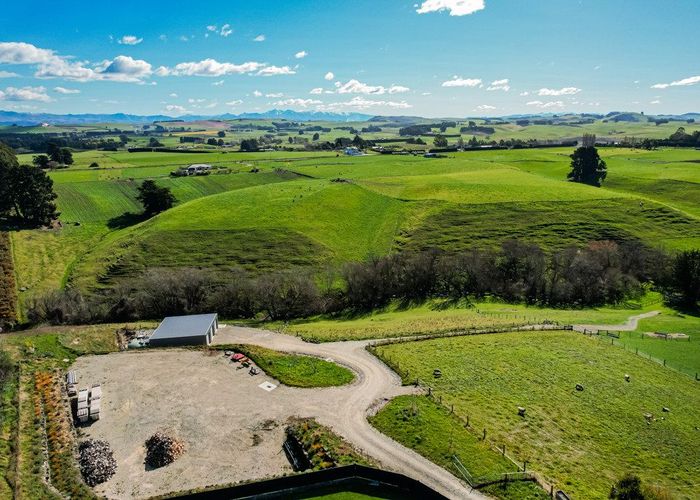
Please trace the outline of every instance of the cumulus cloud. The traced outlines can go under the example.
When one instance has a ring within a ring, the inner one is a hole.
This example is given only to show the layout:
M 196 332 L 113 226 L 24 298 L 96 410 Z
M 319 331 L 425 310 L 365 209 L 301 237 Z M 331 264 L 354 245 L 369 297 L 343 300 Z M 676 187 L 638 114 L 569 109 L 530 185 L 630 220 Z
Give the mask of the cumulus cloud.
M 336 102 L 318 105 L 316 109 L 326 111 L 336 111 L 346 109 L 368 109 L 378 107 L 383 107 L 395 109 L 407 109 L 413 106 L 405 101 L 389 101 L 368 99 L 360 96 L 356 96 L 348 101 Z
M 574 95 L 580 93 L 581 89 L 574 87 L 563 87 L 565 88 L 558 89 L 542 88 L 538 90 L 537 94 L 540 96 L 553 96 Z
M 50 102 L 53 100 L 46 94 L 46 88 L 41 86 L 37 87 L 32 87 L 28 86 L 20 88 L 12 87 L 7 87 L 4 91 L 0 89 L 0 101 L 27 101 Z
M 333 80 L 335 76 L 334 73 L 329 71 L 325 74 L 324 79 L 328 81 L 332 81 Z
M 525 104 L 528 106 L 532 106 L 537 107 L 542 109 L 557 108 L 563 108 L 565 104 L 561 101 L 553 101 L 545 102 L 536 100 L 534 101 L 530 101 Z
M 318 105 L 323 103 L 319 100 L 309 99 L 290 98 L 283 100 L 277 101 L 273 103 L 274 106 L 283 107 L 301 107 L 305 108 L 314 105 Z
M 145 61 L 134 59 L 128 56 L 121 55 L 90 67 L 87 62 L 73 60 L 69 57 L 57 55 L 53 50 L 38 48 L 33 45 L 21 42 L 5 42 L 0 44 L 0 63 L 15 64 L 29 64 L 36 65 L 35 78 L 60 78 L 82 82 L 100 80 L 141 83 L 152 74 L 151 65 Z
M 284 94 L 280 92 L 281 93 L 269 93 L 265 95 L 265 97 L 270 98 L 278 98 L 283 97 Z
M 227 37 L 233 33 L 233 29 L 231 28 L 229 24 L 224 24 L 221 28 L 220 32 L 218 33 L 223 37 Z
M 485 105 L 480 105 L 476 107 L 477 110 L 482 111 L 486 111 L 498 109 L 494 106 L 490 105 L 487 105 L 483 104 Z
M 416 11 L 419 14 L 423 14 L 435 12 L 449 11 L 450 16 L 461 16 L 468 15 L 481 10 L 485 8 L 485 0 L 425 0 Z
M 264 94 L 258 90 L 255 90 L 253 93 L 254 96 L 256 97 L 260 97 Z
M 491 83 L 487 88 L 487 91 L 492 91 L 501 90 L 507 92 L 510 90 L 509 81 L 509 79 L 504 79 L 500 80 L 496 80 L 492 82 Z
M 410 91 L 408 87 L 397 85 L 393 85 L 389 87 L 385 87 L 380 85 L 375 86 L 366 84 L 355 79 L 352 79 L 345 83 L 339 82 L 334 83 L 336 88 L 335 92 L 339 94 L 345 94 L 350 93 L 372 95 L 381 95 L 387 93 L 391 94 L 402 93 Z M 319 93 L 317 89 L 313 89 Z
M 216 32 L 218 28 L 217 27 L 216 25 L 209 25 L 205 28 L 209 31 L 212 32 Z
M 0 71 L 0 78 L 8 78 L 20 76 L 17 73 L 5 71 Z
M 239 105 L 243 103 L 243 101 L 241 100 L 234 100 L 224 103 L 228 106 L 230 106 L 234 107 Z
M 257 36 L 252 40 L 255 42 L 263 42 L 266 40 L 266 36 L 263 34 L 261 34 Z
M 459 77 L 455 75 L 451 80 L 448 80 L 442 83 L 442 87 L 476 87 L 482 84 L 482 80 L 473 78 L 466 78 Z
M 178 105 L 168 104 L 170 105 L 165 106 L 166 111 L 181 115 L 181 114 L 185 114 L 188 110 L 182 106 Z
M 300 51 L 295 54 L 295 58 L 299 59 L 306 58 L 304 57 L 308 56 L 308 52 L 307 52 L 303 50 L 301 51 Z
M 280 67 L 276 66 L 266 66 L 258 71 L 256 74 L 259 76 L 266 76 L 291 75 L 296 74 L 296 71 L 288 66 L 284 66 Z
M 694 85 L 700 83 L 700 76 L 694 76 L 667 83 L 658 83 L 651 86 L 651 88 L 656 89 L 665 89 L 669 87 L 680 86 L 687 86 Z
M 142 42 L 144 38 L 139 38 L 133 35 L 123 35 L 118 41 L 119 44 L 130 45 L 136 45 Z
M 173 92 L 174 93 L 170 93 L 169 96 L 173 98 L 177 98 L 178 96 L 178 94 Z
M 55 92 L 66 95 L 71 94 L 79 94 L 81 90 L 75 89 L 71 89 L 58 86 L 54 88 Z
M 309 93 L 314 95 L 323 94 L 324 90 L 323 88 L 319 87 L 315 88 L 313 88 Z
M 216 77 L 232 74 L 241 74 L 252 73 L 259 70 L 265 66 L 264 63 L 256 62 L 252 61 L 239 64 L 220 62 L 214 59 L 206 59 L 196 62 L 186 62 L 180 63 L 171 68 L 161 66 L 156 71 L 157 76 L 193 76 Z
M 528 96 L 529 94 L 529 92 L 528 91 L 524 91 L 519 94 L 521 96 Z

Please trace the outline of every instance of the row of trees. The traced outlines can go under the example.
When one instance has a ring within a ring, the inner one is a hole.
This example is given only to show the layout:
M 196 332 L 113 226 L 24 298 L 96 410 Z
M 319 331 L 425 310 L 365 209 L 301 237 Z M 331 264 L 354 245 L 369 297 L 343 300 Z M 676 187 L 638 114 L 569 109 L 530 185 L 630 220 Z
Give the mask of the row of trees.
M 547 255 L 536 245 L 513 240 L 505 242 L 499 250 L 472 250 L 457 254 L 447 254 L 434 251 L 397 254 L 346 265 L 340 275 L 319 280 L 304 272 L 286 271 L 253 276 L 241 270 L 234 270 L 223 276 L 192 269 L 155 269 L 131 281 L 124 281 L 107 292 L 86 297 L 74 291 L 54 292 L 34 300 L 29 309 L 29 319 L 34 322 L 77 323 L 120 321 L 213 311 L 230 318 L 249 318 L 260 316 L 274 320 L 284 320 L 324 313 L 365 312 L 384 307 L 392 301 L 416 303 L 432 298 L 442 298 L 454 301 L 492 296 L 507 301 L 556 306 L 578 307 L 620 302 L 643 294 L 643 283 L 652 281 L 673 300 L 690 307 L 700 299 L 700 251 L 682 253 L 675 258 L 635 243 L 619 245 L 609 241 L 593 242 L 582 248 L 572 247 Z
M 20 223 L 30 226 L 38 226 L 47 225 L 54 219 L 58 217 L 55 200 L 57 196 L 53 189 L 53 182 L 43 170 L 29 165 L 20 165 L 13 150 L 0 142 L 0 218 L 9 219 L 17 219 Z

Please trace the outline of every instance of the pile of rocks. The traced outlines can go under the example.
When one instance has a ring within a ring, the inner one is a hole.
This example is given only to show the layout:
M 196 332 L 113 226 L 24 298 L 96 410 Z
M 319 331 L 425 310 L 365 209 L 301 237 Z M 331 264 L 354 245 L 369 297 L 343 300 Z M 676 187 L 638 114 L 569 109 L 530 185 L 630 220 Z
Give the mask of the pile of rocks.
M 184 443 L 177 439 L 163 432 L 157 432 L 145 441 L 146 450 L 146 456 L 145 461 L 147 465 L 155 468 L 164 466 L 171 463 L 185 452 L 185 448 Z
M 81 473 L 85 481 L 90 487 L 105 482 L 115 474 L 117 466 L 113 453 L 108 443 L 103 440 L 96 440 L 90 439 L 79 444 L 79 463 Z

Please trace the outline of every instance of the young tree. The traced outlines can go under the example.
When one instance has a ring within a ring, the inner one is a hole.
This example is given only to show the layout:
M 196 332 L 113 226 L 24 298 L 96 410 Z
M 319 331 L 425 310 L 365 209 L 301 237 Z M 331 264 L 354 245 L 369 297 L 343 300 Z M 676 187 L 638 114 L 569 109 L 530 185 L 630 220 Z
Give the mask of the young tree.
M 153 180 L 145 180 L 138 189 L 139 194 L 137 198 L 142 204 L 144 208 L 144 213 L 148 216 L 152 216 L 171 208 L 176 200 L 169 188 L 157 186 Z
M 433 142 L 436 148 L 444 148 L 448 146 L 448 143 L 447 138 L 440 134 L 439 134 L 434 137 L 434 141 Z
M 151 137 L 149 140 L 149 144 L 148 147 L 152 147 L 153 148 L 158 147 L 162 147 L 163 145 L 162 143 L 158 141 L 155 137 Z
M 605 161 L 601 159 L 596 148 L 590 145 L 586 145 L 579 147 L 571 156 L 571 170 L 567 176 L 570 181 L 599 187 L 607 175 L 607 167 Z M 588 144 L 585 140 L 583 144 Z
M 641 482 L 640 478 L 632 474 L 628 474 L 613 485 L 609 497 L 610 499 L 625 500 L 644 500 L 645 496 L 642 490 Z
M 227 136 L 226 135 L 225 131 L 222 130 L 217 133 L 217 135 L 219 138 L 223 138 Z
M 318 133 L 314 133 L 312 137 L 312 141 L 318 141 L 320 137 L 319 133 L 317 132 Z

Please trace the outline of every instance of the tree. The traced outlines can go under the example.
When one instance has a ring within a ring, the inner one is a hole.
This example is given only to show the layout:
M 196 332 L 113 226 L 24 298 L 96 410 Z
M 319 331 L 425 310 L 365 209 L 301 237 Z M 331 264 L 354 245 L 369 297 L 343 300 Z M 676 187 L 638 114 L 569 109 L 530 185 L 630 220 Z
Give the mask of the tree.
M 119 139 L 122 145 L 124 145 L 128 143 L 128 138 L 126 135 L 122 134 L 120 136 L 119 134 Z
M 217 139 L 213 138 L 209 138 L 207 141 L 208 146 L 209 145 L 216 146 L 217 144 Z
M 157 147 L 161 147 L 164 145 L 158 141 L 155 137 L 151 137 L 149 141 L 149 143 L 148 147 L 152 147 L 153 148 Z
M 222 130 L 217 133 L 217 135 L 219 138 L 223 138 L 227 136 L 226 135 L 225 131 Z
M 157 186 L 153 180 L 145 180 L 138 189 L 138 193 L 137 200 L 140 201 L 144 208 L 144 213 L 148 216 L 152 216 L 171 208 L 176 200 L 169 188 Z
M 676 291 L 680 293 L 683 303 L 691 308 L 695 308 L 700 300 L 700 250 L 689 250 L 680 253 L 676 256 L 673 266 L 673 286 Z
M 0 142 L 0 216 L 6 215 L 12 207 L 10 192 L 9 176 L 12 169 L 19 166 L 16 155 L 10 147 Z
M 312 141 L 318 141 L 320 137 L 319 133 L 314 133 L 312 137 Z
M 96 162 L 92 162 L 89 166 L 89 168 L 99 168 L 99 164 Z
M 10 169 L 9 182 L 10 199 L 16 216 L 20 218 L 27 224 L 35 226 L 47 225 L 54 219 L 58 217 L 54 200 L 58 197 L 53 190 L 53 180 L 42 170 L 26 164 Z
M 571 170 L 567 176 L 570 181 L 600 187 L 601 183 L 607 176 L 607 167 L 605 161 L 601 159 L 595 146 L 583 146 L 576 149 L 576 150 L 571 156 Z
M 436 148 L 444 148 L 448 146 L 448 141 L 443 135 L 439 134 L 434 137 L 434 140 L 433 142 Z
M 640 478 L 629 473 L 613 485 L 609 497 L 610 499 L 623 500 L 644 500 L 645 496 L 642 490 Z
M 240 150 L 241 151 L 249 152 L 254 151 L 258 151 L 259 147 L 257 139 L 252 138 L 254 139 L 245 139 L 241 141 Z
M 38 155 L 33 157 L 32 161 L 33 165 L 34 165 L 39 168 L 47 168 L 49 167 L 50 159 L 47 155 Z
M 60 158 L 58 162 L 64 165 L 70 165 L 74 163 L 71 150 L 67 148 L 61 148 L 60 151 Z

